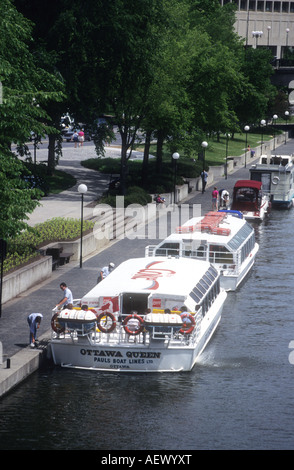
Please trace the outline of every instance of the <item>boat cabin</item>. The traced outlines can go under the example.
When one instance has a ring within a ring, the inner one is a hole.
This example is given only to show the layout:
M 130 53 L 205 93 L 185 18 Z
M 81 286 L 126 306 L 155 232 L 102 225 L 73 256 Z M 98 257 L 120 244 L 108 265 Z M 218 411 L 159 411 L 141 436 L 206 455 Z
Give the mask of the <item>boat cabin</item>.
M 253 227 L 242 218 L 242 213 L 235 211 L 221 211 L 217 212 L 209 212 L 203 217 L 196 217 L 191 219 L 182 226 L 177 228 L 176 232 L 169 236 L 156 246 L 147 246 L 145 256 L 161 256 L 184 257 L 193 258 L 207 261 L 215 265 L 219 268 L 225 268 L 229 265 L 237 266 L 241 264 L 253 249 L 255 244 L 255 237 Z
M 90 309 L 95 309 L 98 314 L 104 311 L 114 313 L 118 312 L 123 318 L 134 312 L 143 317 L 149 313 L 164 313 L 165 308 L 178 313 L 184 305 L 191 313 L 201 308 L 204 315 L 220 291 L 219 273 L 209 262 L 201 262 L 192 259 L 160 258 L 156 257 L 151 259 L 143 258 L 131 259 L 122 263 L 108 276 L 81 299 L 81 303 Z
M 262 203 L 262 182 L 258 181 L 248 180 L 240 180 L 236 182 L 233 191 L 233 198 L 231 208 L 233 210 L 237 210 L 241 212 L 252 212 L 259 211 Z
M 294 174 L 293 155 L 262 155 L 258 163 L 253 165 L 250 169 L 250 180 L 262 182 L 263 192 L 269 196 L 273 206 L 290 208 L 292 204 L 292 200 L 294 196 Z

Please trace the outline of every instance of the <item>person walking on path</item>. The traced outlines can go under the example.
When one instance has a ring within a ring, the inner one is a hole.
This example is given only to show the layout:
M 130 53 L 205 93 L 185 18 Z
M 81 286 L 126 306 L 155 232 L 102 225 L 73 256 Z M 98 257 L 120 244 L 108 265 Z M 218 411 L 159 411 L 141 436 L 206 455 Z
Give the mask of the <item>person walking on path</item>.
M 60 287 L 64 294 L 63 298 L 60 301 L 56 306 L 59 310 L 62 306 L 64 308 L 68 306 L 68 304 L 73 304 L 73 296 L 71 291 L 67 286 L 65 282 L 61 282 Z
M 30 333 L 29 339 L 30 347 L 32 348 L 36 347 L 36 342 L 37 330 L 40 326 L 41 320 L 44 316 L 40 313 L 32 313 L 27 317 L 28 325 L 29 323 Z
M 212 208 L 213 212 L 215 209 L 217 212 L 218 208 L 218 199 L 219 193 L 216 186 L 215 188 L 214 186 L 214 190 L 212 192 Z
M 207 185 L 208 174 L 204 169 L 201 173 L 202 183 L 202 193 L 206 192 L 205 191 L 206 183 Z
M 77 147 L 79 140 L 79 136 L 76 130 L 75 129 L 73 136 L 74 147 L 77 148 Z
M 83 129 L 81 129 L 78 134 L 79 144 L 79 146 L 83 146 L 84 138 L 84 133 Z

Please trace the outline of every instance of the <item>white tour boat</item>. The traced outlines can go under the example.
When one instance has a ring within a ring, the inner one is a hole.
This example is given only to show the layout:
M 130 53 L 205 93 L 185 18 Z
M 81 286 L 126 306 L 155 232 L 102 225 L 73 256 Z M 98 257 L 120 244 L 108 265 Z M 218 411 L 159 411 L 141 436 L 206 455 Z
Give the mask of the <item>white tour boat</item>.
M 236 182 L 233 190 L 233 194 L 232 203 L 230 207 L 232 210 L 236 210 L 241 212 L 246 220 L 257 222 L 261 222 L 269 213 L 271 209 L 271 203 L 268 194 L 263 193 L 262 183 L 261 181 L 247 180 L 240 180 Z
M 52 334 L 50 345 L 54 364 L 65 367 L 78 368 L 101 371 L 134 372 L 167 372 L 190 371 L 212 336 L 220 320 L 223 307 L 227 294 L 220 286 L 220 274 L 210 263 L 193 259 L 143 258 L 131 259 L 123 263 L 81 299 L 80 308 L 66 309 L 52 315 Z
M 250 169 L 250 178 L 253 180 L 262 182 L 263 189 L 269 196 L 273 207 L 280 208 L 284 208 L 288 209 L 292 207 L 294 195 L 294 163 L 293 165 L 294 155 L 270 155 L 272 156 L 262 155 L 258 163 L 253 165 Z
M 255 241 L 255 233 L 253 227 L 245 220 L 240 212 L 227 210 L 222 210 L 217 212 L 209 212 L 204 216 L 192 218 L 156 246 L 147 246 L 145 250 L 145 256 L 156 256 L 185 257 L 208 261 L 221 273 L 221 286 L 226 290 L 236 290 L 249 272 L 254 263 L 259 246 Z

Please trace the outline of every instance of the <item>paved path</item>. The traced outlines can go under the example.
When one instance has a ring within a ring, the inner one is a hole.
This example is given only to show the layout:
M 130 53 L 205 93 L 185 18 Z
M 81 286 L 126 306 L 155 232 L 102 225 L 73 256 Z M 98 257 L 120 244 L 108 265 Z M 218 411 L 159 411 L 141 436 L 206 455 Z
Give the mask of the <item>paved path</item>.
M 80 298 L 96 284 L 97 275 L 100 268 L 111 261 L 117 265 L 129 257 L 143 257 L 145 246 L 159 242 L 155 239 L 151 240 L 145 238 L 133 240 L 124 237 L 124 239 L 113 242 L 104 250 L 84 260 L 82 269 L 78 263 L 72 262 L 53 272 L 50 278 L 2 306 L 2 316 L 0 320 L 0 340 L 3 345 L 3 353 L 9 357 L 22 349 L 27 347 L 29 338 L 28 326 L 26 321 L 27 315 L 33 312 L 41 312 L 44 316 L 40 330 L 40 334 L 47 332 L 50 327 L 51 309 L 62 297 L 59 285 L 64 280 L 72 290 L 75 298 Z M 93 154 L 93 149 L 85 147 L 81 149 L 72 149 L 64 151 L 64 156 L 60 163 L 59 168 L 66 168 L 77 176 L 77 185 L 83 182 L 89 186 L 88 201 L 102 191 L 102 186 L 106 187 L 108 183 L 107 177 L 79 168 L 79 161 Z M 42 199 L 42 209 L 38 209 L 32 214 L 31 223 L 35 223 L 58 215 L 66 217 L 75 216 L 80 217 L 80 209 L 79 198 L 75 187 L 57 196 Z M 197 192 L 192 193 L 181 203 L 190 204 L 201 204 L 202 214 L 211 209 L 211 194 L 212 188 L 208 187 L 205 193 Z M 249 178 L 249 164 L 246 168 L 242 168 L 229 175 L 227 179 L 222 178 L 214 183 L 219 189 L 226 188 L 231 193 L 236 180 Z M 294 152 L 294 141 L 290 140 L 287 144 L 280 147 L 280 153 L 288 154 Z

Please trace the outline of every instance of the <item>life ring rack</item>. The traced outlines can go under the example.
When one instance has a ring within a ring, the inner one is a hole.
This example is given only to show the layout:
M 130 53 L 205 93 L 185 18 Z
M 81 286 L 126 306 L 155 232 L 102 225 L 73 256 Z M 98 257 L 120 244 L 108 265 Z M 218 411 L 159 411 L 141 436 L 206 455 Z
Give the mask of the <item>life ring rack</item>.
M 140 316 L 137 314 L 129 314 L 123 321 L 123 326 L 127 334 L 132 335 L 138 335 L 143 331 L 144 327 L 144 321 L 141 316 Z M 132 330 L 128 327 L 128 323 L 131 319 L 135 319 L 138 320 L 139 324 L 139 325 L 138 329 L 134 330 Z
M 116 325 L 116 320 L 114 315 L 110 312 L 101 312 L 97 317 L 97 326 L 99 330 L 100 331 L 104 333 L 110 333 L 115 329 Z M 103 327 L 101 323 L 103 318 L 105 323 L 105 317 L 108 317 L 111 321 L 111 325 L 107 328 Z
M 272 179 L 272 183 L 275 185 L 277 185 L 280 180 L 281 179 L 277 176 L 274 176 Z
M 54 331 L 58 334 L 63 333 L 65 330 L 65 328 L 60 325 L 58 321 L 58 313 L 56 313 L 52 316 L 51 321 L 51 327 L 53 331 Z
M 179 333 L 186 335 L 191 334 L 195 327 L 196 321 L 195 323 L 195 318 L 189 313 L 188 312 L 186 313 L 181 314 L 181 317 L 184 325 L 185 326 L 180 329 Z M 186 329 L 185 328 L 186 323 L 185 322 L 185 318 L 187 318 L 190 320 L 191 324 L 190 328 Z

